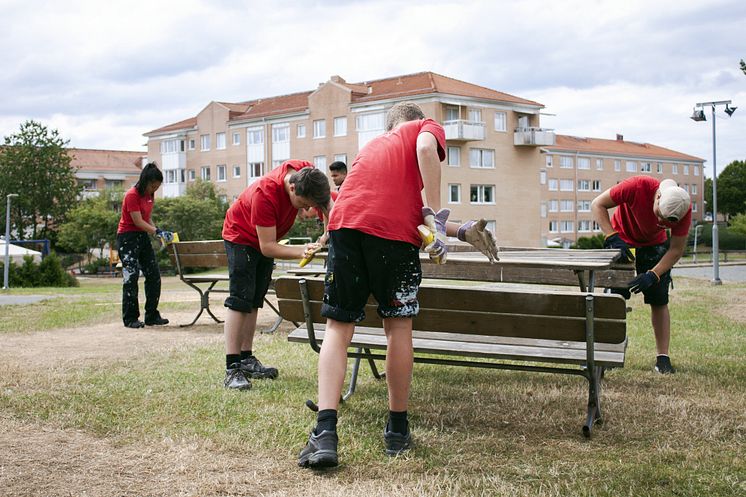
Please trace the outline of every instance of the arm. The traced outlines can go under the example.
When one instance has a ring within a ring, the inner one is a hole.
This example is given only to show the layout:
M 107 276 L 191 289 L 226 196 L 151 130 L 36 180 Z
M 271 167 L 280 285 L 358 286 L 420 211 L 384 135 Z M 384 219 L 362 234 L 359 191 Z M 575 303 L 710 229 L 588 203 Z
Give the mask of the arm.
M 441 207 L 440 189 L 441 181 L 441 167 L 438 152 L 438 146 L 437 141 L 434 135 L 428 132 L 423 132 L 417 137 L 416 148 L 419 167 L 423 183 L 423 190 L 422 194 L 423 205 L 431 207 L 436 213 Z
M 593 218 L 599 225 L 604 235 L 608 235 L 614 232 L 608 210 L 616 206 L 610 195 L 610 189 L 607 190 L 595 198 L 591 204 L 591 210 Z
M 302 259 L 314 249 L 318 247 L 317 243 L 296 246 L 280 245 L 277 240 L 276 226 L 265 227 L 257 226 L 257 234 L 260 246 L 260 250 L 264 256 L 272 258 L 283 259 Z
M 151 223 L 146 222 L 143 218 L 140 211 L 131 211 L 130 214 L 134 224 L 141 230 L 151 234 L 156 234 L 156 227 Z
M 686 244 L 687 236 L 672 236 L 670 240 L 670 247 L 668 250 L 658 263 L 652 270 L 659 276 L 668 271 L 676 264 L 682 256 L 684 252 Z

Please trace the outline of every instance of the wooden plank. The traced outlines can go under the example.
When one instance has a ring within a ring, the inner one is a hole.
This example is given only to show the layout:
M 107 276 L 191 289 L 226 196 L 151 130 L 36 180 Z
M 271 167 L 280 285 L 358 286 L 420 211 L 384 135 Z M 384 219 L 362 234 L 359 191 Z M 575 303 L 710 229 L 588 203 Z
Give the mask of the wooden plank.
M 225 253 L 199 254 L 182 254 L 179 251 L 179 261 L 182 268 L 201 267 L 211 268 L 222 267 L 227 267 L 228 263 L 227 260 L 227 256 Z
M 225 253 L 224 240 L 206 240 L 204 241 L 182 241 L 170 245 L 177 249 L 180 256 L 188 254 L 196 254 Z

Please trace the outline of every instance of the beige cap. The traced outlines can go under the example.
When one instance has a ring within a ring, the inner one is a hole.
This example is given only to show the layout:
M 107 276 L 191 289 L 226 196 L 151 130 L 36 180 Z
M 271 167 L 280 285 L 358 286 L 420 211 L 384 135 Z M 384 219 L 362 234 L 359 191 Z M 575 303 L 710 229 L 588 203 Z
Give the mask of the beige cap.
M 660 182 L 659 190 L 660 192 L 659 207 L 662 217 L 671 222 L 679 222 L 687 213 L 691 204 L 691 200 L 689 195 L 683 188 L 679 187 L 675 181 L 671 179 L 666 179 Z

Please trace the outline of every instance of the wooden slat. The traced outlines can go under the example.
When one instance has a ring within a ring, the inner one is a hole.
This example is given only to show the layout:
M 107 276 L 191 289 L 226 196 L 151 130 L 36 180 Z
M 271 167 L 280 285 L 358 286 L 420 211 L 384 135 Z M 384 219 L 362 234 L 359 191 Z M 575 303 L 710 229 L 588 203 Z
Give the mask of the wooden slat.
M 171 244 L 177 248 L 179 255 L 194 254 L 225 253 L 224 242 L 223 240 L 207 240 L 205 241 L 183 241 Z
M 179 251 L 179 261 L 182 268 L 197 267 L 215 268 L 218 267 L 227 267 L 228 263 L 226 253 L 200 254 L 181 254 Z

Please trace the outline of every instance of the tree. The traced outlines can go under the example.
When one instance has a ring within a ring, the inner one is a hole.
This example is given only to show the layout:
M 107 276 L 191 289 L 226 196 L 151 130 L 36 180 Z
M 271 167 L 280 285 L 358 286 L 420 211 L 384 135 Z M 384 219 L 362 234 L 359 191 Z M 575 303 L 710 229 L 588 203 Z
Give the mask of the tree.
M 746 214 L 738 214 L 731 219 L 731 224 L 730 229 L 735 232 L 741 234 L 746 235 Z
M 713 182 L 711 178 L 706 178 L 704 182 L 704 201 L 706 205 L 705 212 L 711 212 L 713 204 L 713 200 L 712 196 L 713 190 Z
M 740 68 L 745 75 L 746 73 L 746 63 L 742 58 L 740 61 Z
M 728 217 L 733 216 L 737 214 L 746 212 L 746 161 L 732 161 L 718 176 L 717 184 L 718 206 L 718 211 Z
M 219 194 L 212 183 L 199 180 L 193 183 L 187 190 L 186 196 L 159 199 L 155 202 L 152 217 L 153 222 L 160 228 L 179 233 L 180 240 L 205 240 L 221 238 L 222 228 L 228 205 L 219 199 Z
M 3 146 L 0 150 L 0 198 L 4 199 L 7 194 L 14 193 L 19 195 L 12 203 L 12 224 L 16 226 L 18 239 L 24 239 L 29 228 L 33 239 L 50 237 L 53 224 L 62 222 L 68 210 L 76 204 L 76 198 L 80 190 L 71 165 L 71 158 L 64 146 L 70 141 L 62 140 L 57 130 L 51 130 L 37 122 L 30 120 L 22 124 L 18 133 L 5 137 Z M 2 208 L 2 216 L 6 215 L 4 201 Z
M 102 246 L 101 240 L 108 242 L 110 246 L 114 246 L 120 214 L 116 201 L 122 198 L 122 192 L 115 192 L 107 191 L 98 197 L 88 199 L 82 202 L 68 213 L 67 221 L 59 227 L 58 243 L 61 247 L 74 252 L 87 252 L 89 248 Z

